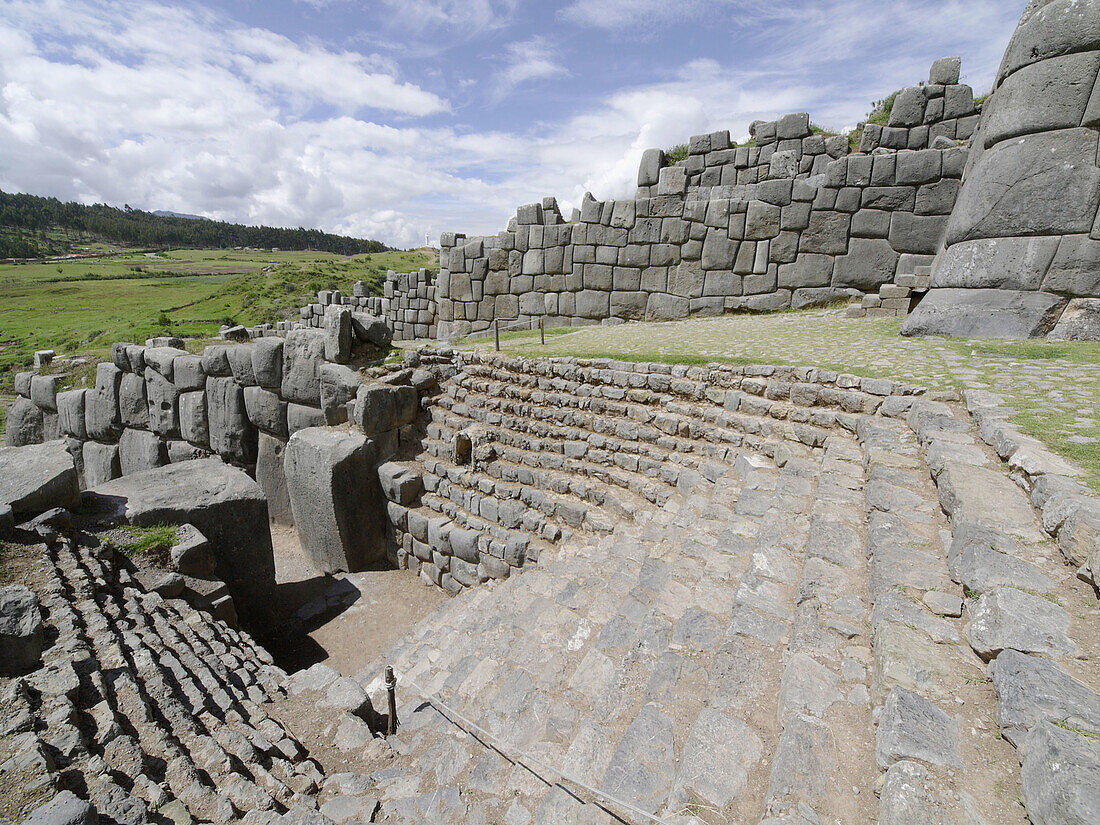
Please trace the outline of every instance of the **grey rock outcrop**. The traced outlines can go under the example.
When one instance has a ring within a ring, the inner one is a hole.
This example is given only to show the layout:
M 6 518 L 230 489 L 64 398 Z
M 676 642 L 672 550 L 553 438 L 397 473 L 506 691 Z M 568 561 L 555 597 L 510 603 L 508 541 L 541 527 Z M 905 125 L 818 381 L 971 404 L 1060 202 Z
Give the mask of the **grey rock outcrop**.
M 39 663 L 44 645 L 43 625 L 37 597 L 29 588 L 22 586 L 0 587 L 0 673 L 7 675 L 19 674 L 32 669 Z
M 17 521 L 22 521 L 55 507 L 72 507 L 80 501 L 80 490 L 76 464 L 64 441 L 56 440 L 40 444 L 17 447 L 0 448 L 0 503 L 10 506 Z

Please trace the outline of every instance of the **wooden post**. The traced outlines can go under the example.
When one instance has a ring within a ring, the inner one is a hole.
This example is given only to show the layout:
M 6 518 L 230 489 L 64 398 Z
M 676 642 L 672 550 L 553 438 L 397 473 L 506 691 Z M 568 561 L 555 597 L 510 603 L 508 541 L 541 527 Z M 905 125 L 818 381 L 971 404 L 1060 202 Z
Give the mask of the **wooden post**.
M 396 733 L 397 725 L 397 715 L 395 690 L 397 682 L 392 666 L 387 666 L 385 672 L 385 686 L 387 690 L 388 706 L 387 735 L 391 736 Z
M 494 319 L 494 325 L 495 347 L 496 351 L 500 351 L 499 321 Z
M 545 345 L 545 318 L 541 315 L 539 320 L 540 334 L 540 339 L 543 346 Z

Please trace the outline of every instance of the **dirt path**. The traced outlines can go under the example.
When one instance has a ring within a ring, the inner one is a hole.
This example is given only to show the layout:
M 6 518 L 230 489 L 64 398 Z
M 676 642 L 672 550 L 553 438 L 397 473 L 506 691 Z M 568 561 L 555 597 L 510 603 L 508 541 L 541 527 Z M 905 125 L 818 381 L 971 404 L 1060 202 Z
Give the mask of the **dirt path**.
M 347 675 L 352 675 L 376 659 L 397 638 L 407 633 L 422 619 L 434 612 L 448 597 L 441 590 L 424 585 L 417 576 L 406 570 L 392 570 L 325 576 L 313 569 L 303 554 L 295 528 L 272 524 L 272 535 L 275 555 L 278 603 L 276 629 L 265 641 L 282 666 L 290 672 L 323 661 Z

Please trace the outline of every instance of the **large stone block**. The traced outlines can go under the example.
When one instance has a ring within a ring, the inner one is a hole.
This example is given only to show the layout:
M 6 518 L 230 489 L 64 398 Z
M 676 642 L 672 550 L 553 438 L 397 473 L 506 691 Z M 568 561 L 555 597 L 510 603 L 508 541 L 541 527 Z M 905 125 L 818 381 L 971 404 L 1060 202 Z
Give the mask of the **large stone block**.
M 808 228 L 803 232 L 800 242 L 800 253 L 816 253 L 833 255 L 844 254 L 847 250 L 850 225 L 850 216 L 841 212 L 829 211 L 813 211 L 810 216 Z
M 656 186 L 659 181 L 660 170 L 665 165 L 665 153 L 659 149 L 649 149 L 643 153 L 640 164 L 637 183 L 638 187 Z
M 341 306 L 330 306 L 326 312 L 325 319 L 324 358 L 328 361 L 344 364 L 350 362 L 352 341 L 353 337 L 351 311 L 349 307 Z
M 940 247 L 948 220 L 946 216 L 934 215 L 923 216 L 904 212 L 896 212 L 891 219 L 889 239 L 890 244 L 896 251 L 920 254 L 935 254 Z
M 261 431 L 258 436 L 258 448 L 256 468 L 256 480 L 262 489 L 267 500 L 269 517 L 275 523 L 290 525 L 294 523 L 284 468 L 284 459 L 287 443 L 283 440 Z
M 148 394 L 143 369 L 142 373 L 127 373 L 123 374 L 119 389 L 119 405 L 120 419 L 123 426 L 127 427 L 145 429 L 149 427 L 150 415 Z
M 179 392 L 204 389 L 206 375 L 202 365 L 202 357 L 197 355 L 183 355 L 175 358 L 173 365 L 173 382 Z
M 82 452 L 85 486 L 91 488 L 120 477 L 122 473 L 119 454 L 119 448 L 117 444 L 105 444 L 94 441 L 85 441 Z
M 661 293 L 651 293 L 648 299 L 645 317 L 646 321 L 667 321 L 684 319 L 688 317 L 689 311 L 689 298 Z
M 71 508 L 80 502 L 80 489 L 76 464 L 62 439 L 26 446 L 0 448 L 0 505 L 10 505 L 16 521 L 23 521 L 55 507 Z
M 269 615 L 275 582 L 275 569 L 266 501 L 262 489 L 243 471 L 229 466 L 214 457 L 175 464 L 144 471 L 96 486 L 91 492 L 93 499 L 107 516 L 122 518 L 132 524 L 146 526 L 164 523 L 194 525 L 209 541 L 217 560 L 217 576 L 227 583 L 239 613 L 245 618 L 262 619 Z
M 251 350 L 252 369 L 258 385 L 267 389 L 278 391 L 281 387 L 282 377 L 284 340 L 277 337 L 265 337 L 257 340 Z
M 178 436 L 179 432 L 178 399 L 179 391 L 174 383 L 152 368 L 147 368 L 145 372 L 145 380 L 149 414 L 148 425 L 152 431 L 166 437 Z
M 256 432 L 248 417 L 242 388 L 233 378 L 215 377 L 207 379 L 207 415 L 209 434 L 209 446 L 221 456 L 236 463 L 249 464 L 254 463 L 256 451 Z
M 1100 200 L 1100 171 L 1097 167 L 1097 133 L 1089 129 L 1071 129 L 1020 137 L 1000 143 L 982 153 L 965 180 L 947 229 L 947 244 L 981 238 L 1088 233 L 1092 228 Z
M 327 423 L 334 426 L 348 421 L 353 410 L 356 393 L 361 382 L 360 374 L 355 370 L 343 365 L 326 363 L 320 369 L 320 403 Z
M 373 566 L 381 566 L 385 563 L 384 535 L 385 517 L 384 502 L 376 473 L 373 468 L 374 452 L 372 443 L 360 433 L 316 428 L 301 431 L 292 436 L 287 446 L 284 466 L 294 519 L 306 555 L 318 570 L 328 573 L 363 570 Z
M 986 105 L 982 123 L 981 138 L 985 147 L 1019 135 L 1081 126 L 1100 68 L 1100 51 L 1061 56 L 1025 67 L 1006 78 Z
M 7 412 L 6 425 L 6 442 L 9 447 L 21 447 L 34 444 L 41 444 L 45 439 L 43 411 L 28 398 L 22 396 L 18 396 Z
M 1075 298 L 1070 300 L 1053 330 L 1047 336 L 1049 340 L 1080 341 L 1100 341 L 1100 298 Z M 1100 560 L 1100 547 L 1097 548 L 1096 559 L 1092 564 L 1094 570 Z
M 921 125 L 924 121 L 926 96 L 923 88 L 918 86 L 903 88 L 897 95 L 891 110 L 889 121 L 889 126 L 912 127 Z
M 167 463 L 166 446 L 162 438 L 150 431 L 126 428 L 119 439 L 119 457 L 122 474 L 127 475 L 162 466 Z
M 1042 285 L 1044 291 L 1075 297 L 1100 297 L 1100 240 L 1096 240 L 1084 235 L 1072 235 L 1062 237 Z
M 85 397 L 87 390 L 81 389 L 75 389 L 57 394 L 57 409 L 61 434 L 83 440 L 87 438 L 85 419 Z
M 1064 297 L 1042 292 L 1030 292 L 1002 289 L 960 289 L 947 288 L 931 290 L 902 326 L 901 335 L 946 335 L 955 337 L 1003 339 L 1041 337 L 1053 329 L 1067 303 Z
M 42 619 L 37 596 L 31 589 L 21 585 L 0 587 L 0 674 L 7 676 L 20 675 L 35 668 L 40 662 L 45 640 Z
M 320 406 L 320 369 L 325 359 L 325 334 L 322 330 L 300 329 L 291 332 L 285 341 L 284 348 L 282 387 L 281 395 L 284 400 L 312 406 Z
M 207 407 L 205 390 L 181 393 L 179 400 L 180 430 L 182 438 L 194 445 L 209 446 L 209 430 L 207 418 Z
M 1024 66 L 1073 52 L 1100 49 L 1100 21 L 1095 0 L 1042 0 L 1029 4 L 1007 48 L 998 73 L 998 81 Z
M 900 255 L 887 240 L 855 238 L 850 241 L 849 254 L 836 258 L 832 283 L 834 287 L 853 287 L 866 291 L 873 291 L 883 284 L 892 283 Z
M 230 366 L 231 375 L 241 387 L 257 385 L 252 358 L 253 345 L 241 343 L 234 346 L 226 347 L 225 354 Z
M 275 393 L 258 386 L 244 388 L 244 400 L 246 412 L 250 422 L 258 429 L 284 439 L 289 438 L 287 427 L 287 404 Z
M 85 399 L 85 420 L 88 436 L 93 439 L 103 441 L 112 441 L 117 439 L 120 428 L 119 389 L 123 373 L 113 363 L 99 363 L 97 367 L 95 388 L 87 393 Z
M 56 411 L 56 397 L 61 375 L 34 375 L 31 381 L 30 398 L 39 408 L 48 411 Z
M 793 289 L 812 287 L 825 287 L 830 285 L 834 266 L 834 259 L 827 255 L 811 253 L 805 253 L 798 256 L 794 262 L 780 265 L 778 269 L 778 287 L 782 288 Z
M 1040 288 L 1058 248 L 1058 239 L 1050 237 L 983 239 L 958 243 L 948 248 L 936 259 L 931 282 L 932 287 L 987 288 L 1001 288 L 1021 290 L 1036 290 Z
M 145 358 L 146 368 L 154 370 L 170 382 L 174 380 L 174 364 L 176 358 L 187 354 L 185 350 L 171 346 L 146 346 L 145 351 Z

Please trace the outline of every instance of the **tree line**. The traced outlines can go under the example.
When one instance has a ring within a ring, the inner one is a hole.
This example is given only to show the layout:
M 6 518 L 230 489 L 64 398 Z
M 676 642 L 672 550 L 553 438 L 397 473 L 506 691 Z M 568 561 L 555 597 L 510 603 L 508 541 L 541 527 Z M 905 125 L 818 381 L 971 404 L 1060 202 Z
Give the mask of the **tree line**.
M 321 251 L 347 255 L 388 251 L 387 247 L 379 241 L 340 236 L 313 229 L 242 225 L 213 220 L 159 215 L 125 206 L 121 209 L 103 204 L 87 205 L 31 195 L 0 191 L 0 257 L 43 257 L 65 251 L 46 233 L 58 230 L 77 233 L 115 244 L 145 248 L 220 248 L 247 247 Z

